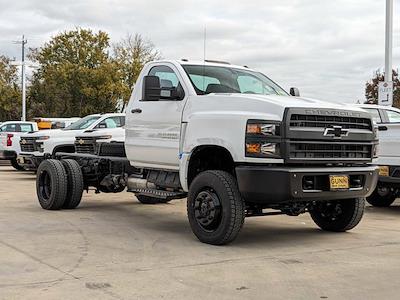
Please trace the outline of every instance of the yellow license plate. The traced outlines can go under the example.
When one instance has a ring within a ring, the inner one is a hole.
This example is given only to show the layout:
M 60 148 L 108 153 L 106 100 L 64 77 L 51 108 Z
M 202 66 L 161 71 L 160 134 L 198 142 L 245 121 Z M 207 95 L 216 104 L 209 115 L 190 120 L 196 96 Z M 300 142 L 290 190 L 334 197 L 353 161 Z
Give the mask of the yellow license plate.
M 379 176 L 389 176 L 389 167 L 387 166 L 379 166 Z
M 349 176 L 345 175 L 330 175 L 329 180 L 330 178 L 330 189 L 333 190 L 345 189 L 349 189 Z

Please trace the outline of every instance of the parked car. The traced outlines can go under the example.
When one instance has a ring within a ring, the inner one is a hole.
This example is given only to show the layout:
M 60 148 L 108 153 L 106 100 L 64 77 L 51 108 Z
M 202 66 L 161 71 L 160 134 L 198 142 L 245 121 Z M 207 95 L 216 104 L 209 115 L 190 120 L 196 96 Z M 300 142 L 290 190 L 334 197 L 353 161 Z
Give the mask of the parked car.
M 56 153 L 55 158 L 42 162 L 37 173 L 37 197 L 42 208 L 50 210 L 78 207 L 84 189 L 93 186 L 99 192 L 121 192 L 126 188 L 144 204 L 154 204 L 187 197 L 187 214 L 192 231 L 201 242 L 218 245 L 232 242 L 240 231 L 246 217 L 282 214 L 293 216 L 308 212 L 316 224 L 324 230 L 339 232 L 350 230 L 360 222 L 364 211 L 365 199 L 375 188 L 378 176 L 377 167 L 370 165 L 377 144 L 376 133 L 371 116 L 363 110 L 299 97 L 298 89 L 292 88 L 289 94 L 263 74 L 245 67 L 213 62 L 170 61 L 166 60 L 147 63 L 141 72 L 127 108 L 127 117 L 125 147 L 126 156 L 108 156 L 77 153 Z M 121 144 L 103 143 L 117 151 Z
M 400 195 L 400 109 L 394 108 L 395 107 L 373 105 L 369 104 L 360 105 L 360 107 L 370 113 L 378 127 L 379 146 L 378 149 L 379 156 L 376 162 L 379 166 L 379 179 L 377 187 L 367 200 L 371 205 L 379 207 L 386 207 L 391 205 Z
M 23 170 L 23 166 L 20 165 L 17 161 L 17 155 L 21 152 L 19 141 L 20 135 L 24 133 L 38 131 L 38 125 L 34 122 L 12 121 L 1 123 L 0 128 L 0 160 L 9 160 L 14 168 L 18 170 Z
M 50 157 L 57 152 L 62 152 L 75 153 L 75 137 L 86 131 L 96 130 L 100 131 L 112 128 L 121 127 L 125 125 L 125 114 L 119 113 L 110 113 L 108 114 L 96 114 L 87 116 L 81 119 L 64 129 L 44 130 L 34 133 L 22 135 L 20 140 L 21 152 L 17 159 L 18 163 L 28 170 L 36 170 L 39 165 L 46 157 Z

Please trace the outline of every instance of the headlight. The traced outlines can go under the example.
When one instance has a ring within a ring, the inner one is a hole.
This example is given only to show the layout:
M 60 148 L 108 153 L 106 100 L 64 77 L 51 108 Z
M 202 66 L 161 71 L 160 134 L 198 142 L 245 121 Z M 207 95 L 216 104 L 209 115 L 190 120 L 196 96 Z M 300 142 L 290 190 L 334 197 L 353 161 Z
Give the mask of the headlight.
M 246 127 L 245 153 L 247 157 L 274 158 L 281 158 L 281 123 L 276 121 L 248 120 Z
M 113 138 L 112 137 L 112 135 L 103 135 L 105 136 L 101 136 L 95 137 L 96 140 L 109 139 Z
M 39 137 L 38 136 L 36 140 L 38 141 L 42 141 L 47 140 L 51 137 L 49 136 L 40 136 Z

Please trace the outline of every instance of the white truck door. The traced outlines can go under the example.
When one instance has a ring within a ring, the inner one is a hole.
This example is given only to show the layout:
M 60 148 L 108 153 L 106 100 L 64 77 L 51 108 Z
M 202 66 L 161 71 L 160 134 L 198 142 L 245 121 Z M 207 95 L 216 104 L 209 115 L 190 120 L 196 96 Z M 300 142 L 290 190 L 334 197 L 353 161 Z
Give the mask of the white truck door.
M 145 101 L 141 99 L 135 99 L 133 104 L 127 112 L 128 120 L 126 128 L 126 147 L 127 155 L 133 165 L 137 167 L 160 168 L 174 170 L 179 170 L 179 145 L 182 113 L 187 95 L 185 90 L 185 97 L 181 100 L 177 100 L 159 99 L 155 101 Z M 182 79 L 173 65 L 166 62 L 165 64 L 152 67 L 146 75 L 156 76 L 159 77 L 161 87 L 168 88 L 183 88 L 181 84 Z
M 383 159 L 385 164 L 396 165 L 400 165 L 400 113 L 394 110 L 386 109 L 380 111 L 384 114 L 383 118 L 383 122 L 379 124 L 379 134 L 378 132 L 379 140 L 379 148 L 380 164 Z

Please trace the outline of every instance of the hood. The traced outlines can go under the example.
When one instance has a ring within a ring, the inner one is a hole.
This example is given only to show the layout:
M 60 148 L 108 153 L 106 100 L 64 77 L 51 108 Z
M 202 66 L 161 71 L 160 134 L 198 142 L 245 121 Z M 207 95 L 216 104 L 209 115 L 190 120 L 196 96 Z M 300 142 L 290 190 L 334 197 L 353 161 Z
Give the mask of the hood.
M 45 130 L 41 130 L 34 132 L 27 133 L 20 136 L 29 137 L 48 136 L 53 136 L 59 134 L 63 130 L 59 129 L 49 129 Z
M 278 120 L 282 120 L 285 109 L 290 108 L 333 109 L 347 111 L 355 111 L 365 113 L 362 109 L 354 107 L 350 107 L 343 104 L 324 101 L 309 98 L 288 96 L 270 95 L 246 94 L 210 94 L 203 96 L 198 96 L 190 102 L 187 107 L 187 113 L 184 119 L 191 118 L 192 113 L 196 114 L 200 113 L 215 114 L 239 114 L 245 117 Z

